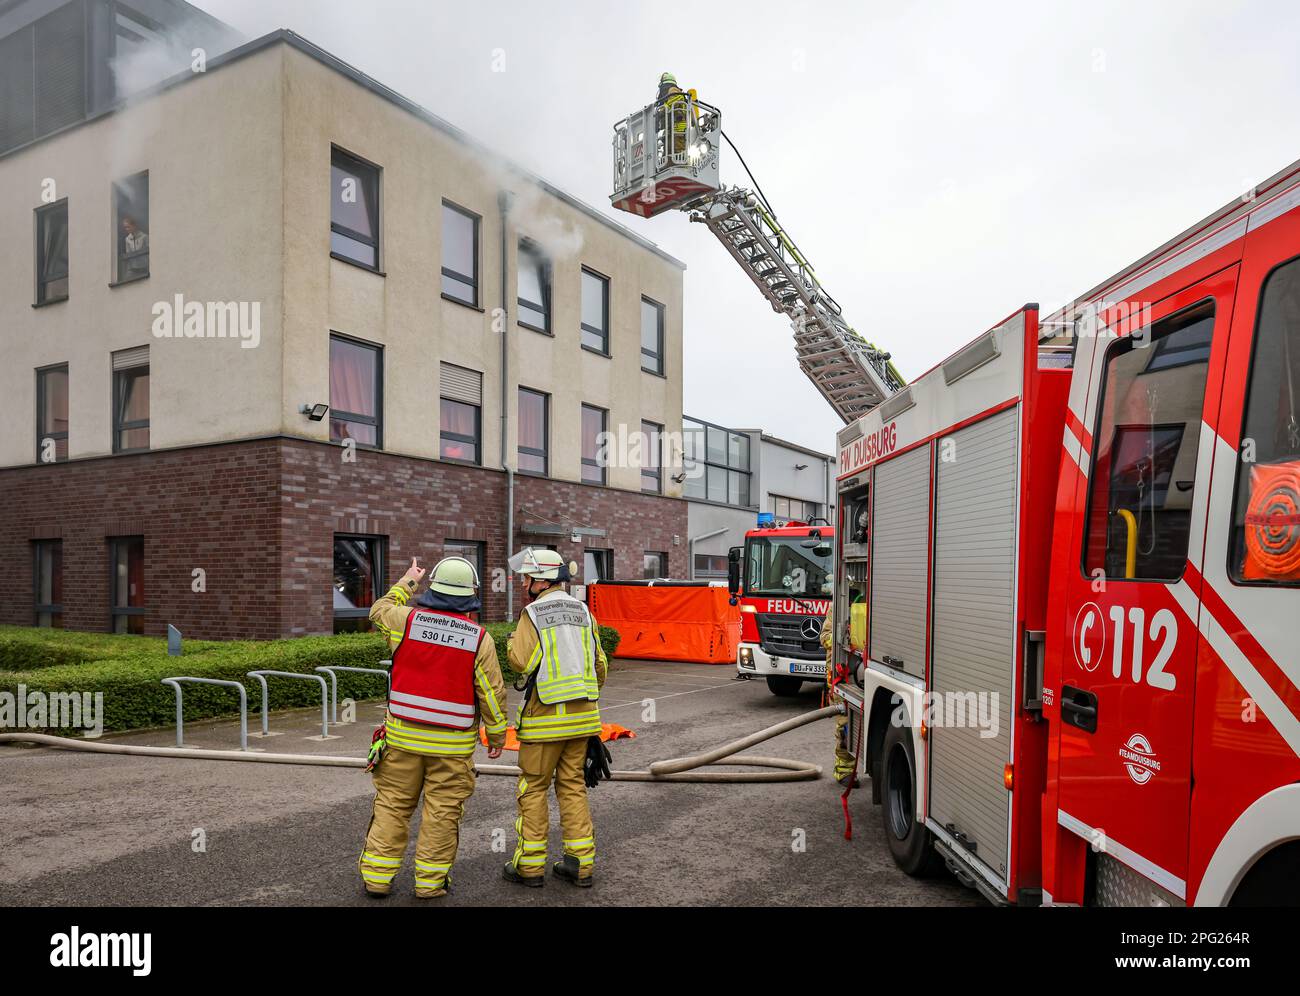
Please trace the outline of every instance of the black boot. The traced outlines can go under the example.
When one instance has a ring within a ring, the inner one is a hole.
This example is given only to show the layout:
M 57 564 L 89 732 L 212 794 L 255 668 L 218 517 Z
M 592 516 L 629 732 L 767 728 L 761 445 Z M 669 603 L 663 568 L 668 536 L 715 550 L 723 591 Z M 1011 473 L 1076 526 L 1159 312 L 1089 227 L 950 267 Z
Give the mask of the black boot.
M 578 857 L 571 855 L 565 855 L 564 859 L 553 864 L 552 869 L 555 875 L 580 888 L 590 888 L 593 884 L 593 876 L 580 877 L 579 872 L 581 866 Z
M 507 863 L 503 869 L 503 878 L 507 881 L 530 888 L 540 888 L 544 886 L 544 877 L 540 875 L 528 877 L 521 875 L 512 863 Z

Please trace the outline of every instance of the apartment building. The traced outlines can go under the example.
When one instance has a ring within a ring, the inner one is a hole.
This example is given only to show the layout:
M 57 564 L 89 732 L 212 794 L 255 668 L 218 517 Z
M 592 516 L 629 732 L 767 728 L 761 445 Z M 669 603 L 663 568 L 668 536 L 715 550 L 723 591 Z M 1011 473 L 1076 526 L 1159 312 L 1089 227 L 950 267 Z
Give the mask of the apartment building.
M 681 472 L 683 492 L 689 507 L 688 516 L 690 579 L 717 580 L 726 578 L 728 548 L 742 544 L 745 532 L 755 526 L 758 512 L 771 512 L 778 521 L 824 519 L 834 524 L 835 459 L 830 455 L 792 443 L 755 429 L 731 429 L 688 416 L 683 418 L 683 463 Z
M 193 638 L 275 637 L 364 627 L 367 606 L 409 563 L 459 553 L 479 563 L 488 620 L 519 610 L 502 568 L 512 548 L 548 545 L 582 564 L 584 579 L 686 573 L 687 508 L 673 474 L 682 454 L 665 443 L 681 433 L 683 264 L 588 206 L 499 159 L 466 134 L 289 31 L 245 43 L 128 101 L 0 154 L 0 218 L 9 231 L 33 233 L 0 263 L 5 363 L 0 368 L 0 407 L 10 431 L 1 438 L 0 622 L 160 635 L 170 622 Z

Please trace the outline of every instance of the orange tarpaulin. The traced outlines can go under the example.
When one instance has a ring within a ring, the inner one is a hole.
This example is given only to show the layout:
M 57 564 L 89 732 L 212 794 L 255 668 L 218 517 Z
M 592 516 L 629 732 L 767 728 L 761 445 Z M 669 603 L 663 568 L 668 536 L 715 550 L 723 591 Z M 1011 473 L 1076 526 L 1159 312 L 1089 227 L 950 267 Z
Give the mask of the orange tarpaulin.
M 621 637 L 616 655 L 621 658 L 685 661 L 726 665 L 735 661 L 741 632 L 741 619 L 738 606 L 730 606 L 727 589 L 714 586 L 629 585 L 598 583 L 587 588 L 589 605 L 598 623 L 616 629 Z
M 635 738 L 635 732 L 616 724 L 602 724 L 600 739 L 604 741 Z M 506 741 L 503 749 L 510 751 L 518 751 L 519 743 L 514 726 L 507 726 Z M 486 730 L 480 728 L 479 738 L 482 744 L 487 745 L 487 737 Z

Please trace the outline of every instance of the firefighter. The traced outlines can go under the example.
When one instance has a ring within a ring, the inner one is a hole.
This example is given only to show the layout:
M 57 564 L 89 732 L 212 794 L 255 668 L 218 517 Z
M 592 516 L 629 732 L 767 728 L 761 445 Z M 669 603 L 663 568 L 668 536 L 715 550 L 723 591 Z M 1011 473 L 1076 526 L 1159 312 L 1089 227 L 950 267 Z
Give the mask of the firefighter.
M 686 140 L 687 122 L 685 113 L 678 113 L 674 118 L 672 109 L 674 105 L 684 103 L 689 95 L 678 86 L 675 75 L 665 71 L 660 78 L 656 103 L 663 120 L 661 130 L 666 132 L 668 128 L 668 121 L 672 119 L 673 143 L 672 154 L 680 154 L 686 152 Z
M 552 866 L 554 875 L 574 885 L 589 888 L 593 882 L 595 844 L 584 771 L 590 749 L 603 750 L 600 740 L 599 690 L 606 678 L 607 660 L 598 638 L 597 624 L 585 604 L 568 593 L 564 586 L 576 569 L 553 551 L 525 549 L 509 560 L 511 570 L 521 575 L 527 600 L 509 644 L 509 665 L 527 681 L 516 725 L 519 749 L 517 848 L 502 872 L 505 880 L 531 887 L 543 886 L 549 823 L 548 787 L 554 781 L 562 831 L 563 857 Z
M 505 691 L 494 640 L 476 620 L 480 606 L 477 571 L 464 557 L 446 557 L 433 568 L 428 588 L 413 605 L 409 604 L 425 572 L 415 558 L 402 578 L 370 608 L 370 620 L 388 639 L 393 652 L 389 700 L 384 724 L 376 731 L 371 756 L 376 794 L 359 868 L 367 895 L 385 897 L 406 853 L 410 819 L 424 793 L 423 816 L 415 851 L 415 897 L 433 899 L 448 893 L 464 804 L 475 788 L 472 755 L 478 742 L 480 721 L 487 731 L 489 757 L 500 757 L 506 736 Z
M 847 665 L 837 666 L 834 660 L 833 635 L 833 601 L 823 622 L 819 643 L 826 652 L 827 672 L 827 704 L 836 704 L 842 701 L 837 690 L 838 683 L 848 678 Z M 856 756 L 848 743 L 848 717 L 845 711 L 835 717 L 835 751 L 834 778 L 840 784 L 845 786 L 850 778 L 857 779 L 854 775 Z

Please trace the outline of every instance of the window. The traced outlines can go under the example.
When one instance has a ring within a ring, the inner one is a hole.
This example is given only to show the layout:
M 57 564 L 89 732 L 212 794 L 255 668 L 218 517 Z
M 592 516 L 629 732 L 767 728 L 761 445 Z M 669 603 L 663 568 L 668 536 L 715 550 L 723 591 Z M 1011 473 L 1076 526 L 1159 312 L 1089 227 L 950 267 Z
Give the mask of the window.
M 609 279 L 583 267 L 581 274 L 581 343 L 583 347 L 605 355 L 609 355 Z
M 68 213 L 68 202 L 66 198 L 59 202 L 36 209 L 36 292 L 35 303 L 41 305 L 66 300 L 69 294 Z
M 1155 323 L 1149 335 L 1119 337 L 1107 350 L 1097 417 L 1083 566 L 1090 577 L 1100 571 L 1109 579 L 1173 581 L 1182 576 L 1187 554 L 1200 431 L 1214 313 L 1213 302 L 1205 302 Z
M 42 463 L 61 462 L 68 459 L 69 396 L 68 391 L 68 366 L 64 364 L 37 370 L 37 460 Z
M 664 335 L 665 313 L 664 306 L 644 297 L 641 300 L 641 344 L 642 370 L 657 374 L 664 375 Z
M 641 471 L 641 490 L 647 493 L 660 494 L 662 490 L 662 470 L 661 465 L 662 425 L 642 420 L 641 425 L 642 438 L 641 443 L 642 450 Z
M 772 494 L 770 498 L 771 510 L 777 519 L 808 522 L 823 516 L 822 505 L 816 502 L 780 496 Z
M 481 461 L 481 421 L 482 375 L 478 372 L 443 362 L 440 367 L 441 383 L 440 433 L 440 455 L 443 459 L 479 465 Z
M 605 581 L 613 579 L 613 551 L 608 549 L 597 549 L 589 548 L 584 551 L 584 562 L 583 583 L 590 583 L 594 581 Z
M 111 584 L 112 598 L 111 606 L 112 632 L 119 634 L 142 634 L 144 630 L 145 597 L 143 569 L 144 565 L 144 541 L 142 536 L 110 538 L 110 560 L 112 572 Z
M 331 175 L 331 255 L 377 270 L 379 265 L 379 169 L 336 148 L 332 150 Z
M 694 554 L 694 579 L 705 579 L 726 578 L 728 571 L 728 559 L 726 555 Z
M 607 478 L 607 442 L 605 437 L 608 414 L 606 410 L 583 404 L 581 413 L 582 479 L 584 483 L 605 485 Z
M 518 323 L 533 330 L 549 334 L 551 330 L 550 325 L 550 265 L 539 246 L 527 240 L 520 240 L 518 248 Z
M 746 434 L 732 432 L 722 427 L 689 418 L 683 418 L 683 468 L 685 475 L 684 496 L 751 508 L 750 438 Z
M 484 587 L 485 565 L 485 543 L 477 541 L 449 538 L 444 541 L 443 557 L 456 556 L 461 557 L 473 564 L 480 582 L 480 596 Z
M 116 283 L 122 283 L 147 277 L 150 271 L 148 173 L 142 172 L 113 185 L 116 257 Z
M 334 539 L 333 558 L 333 632 L 364 632 L 370 630 L 369 609 L 375 600 L 377 583 L 384 575 L 383 563 L 384 541 L 380 536 L 335 535 Z
M 62 540 L 41 540 L 33 543 L 34 559 L 34 601 L 35 625 L 39 627 L 63 628 L 62 613 Z
M 1300 401 L 1295 392 L 1300 382 L 1300 260 L 1293 260 L 1274 270 L 1264 282 L 1255 334 L 1241 436 L 1242 446 L 1237 472 L 1228 569 L 1235 582 L 1253 584 L 1300 586 L 1300 528 L 1295 517 L 1300 511 L 1296 485 L 1300 477 Z
M 150 445 L 150 412 L 149 396 L 150 374 L 148 350 L 147 346 L 122 351 L 112 354 L 114 419 L 113 430 L 113 452 L 128 452 L 148 449 Z
M 360 445 L 377 448 L 382 447 L 382 348 L 337 335 L 330 335 L 330 439 L 336 443 L 350 438 Z
M 548 474 L 549 395 L 520 387 L 519 392 L 518 447 L 518 469 L 522 473 L 544 476 Z
M 643 566 L 642 577 L 647 580 L 668 577 L 667 556 L 666 552 L 656 552 L 648 551 L 643 554 Z
M 445 297 L 475 307 L 479 305 L 479 217 L 444 201 L 442 205 L 442 293 Z

